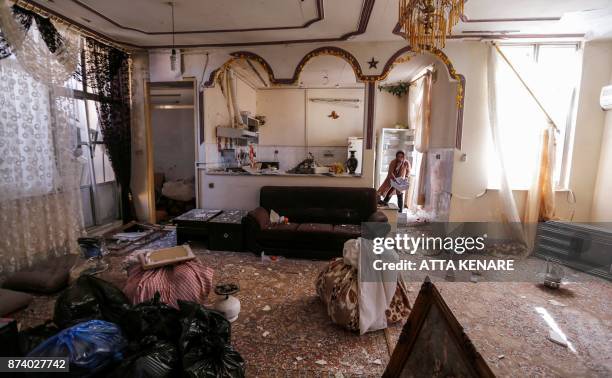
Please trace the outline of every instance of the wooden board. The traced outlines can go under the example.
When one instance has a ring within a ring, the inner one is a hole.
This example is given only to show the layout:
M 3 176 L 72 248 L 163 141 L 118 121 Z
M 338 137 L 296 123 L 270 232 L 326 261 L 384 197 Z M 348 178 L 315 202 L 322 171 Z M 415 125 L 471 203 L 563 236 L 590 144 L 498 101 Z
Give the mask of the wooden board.
M 464 332 L 461 326 L 444 301 L 436 287 L 427 277 L 422 286 L 411 313 L 403 328 L 397 344 L 382 377 L 480 377 L 487 378 L 495 376 Z
M 164 266 L 176 264 L 191 260 L 195 258 L 195 256 L 188 245 L 175 246 L 177 247 L 166 248 L 148 252 L 142 253 L 138 255 L 143 269 L 145 270 L 157 268 Z

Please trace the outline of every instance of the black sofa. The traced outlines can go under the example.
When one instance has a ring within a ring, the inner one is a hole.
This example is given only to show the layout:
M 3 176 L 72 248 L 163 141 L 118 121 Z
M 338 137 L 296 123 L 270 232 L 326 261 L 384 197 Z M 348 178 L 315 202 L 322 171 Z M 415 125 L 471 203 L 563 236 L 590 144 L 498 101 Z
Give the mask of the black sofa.
M 327 259 L 342 255 L 343 244 L 348 240 L 361 236 L 361 222 L 388 222 L 387 216 L 377 210 L 377 194 L 373 188 L 336 187 L 327 187 L 263 186 L 260 192 L 260 206 L 249 212 L 246 218 L 246 246 L 255 253 L 265 252 L 265 254 L 314 259 Z M 289 224 L 274 224 L 270 222 L 270 210 L 289 218 Z

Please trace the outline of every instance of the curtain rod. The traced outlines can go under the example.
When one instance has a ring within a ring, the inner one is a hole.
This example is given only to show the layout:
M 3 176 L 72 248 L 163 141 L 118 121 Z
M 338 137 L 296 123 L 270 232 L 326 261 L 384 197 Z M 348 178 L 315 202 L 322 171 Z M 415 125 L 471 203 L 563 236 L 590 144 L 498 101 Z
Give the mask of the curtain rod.
M 58 14 L 51 10 L 25 0 L 12 0 L 14 4 L 27 10 L 31 11 L 60 24 L 65 25 L 68 29 L 72 29 L 74 30 L 83 36 L 94 39 L 99 42 L 110 46 L 127 53 L 141 49 L 135 48 L 129 49 L 124 45 L 115 42 L 98 33 L 88 30 L 63 16 Z
M 499 47 L 495 42 L 491 42 L 491 43 L 504 60 L 509 66 L 518 79 L 534 100 L 538 106 L 545 115 L 548 121 L 553 127 L 559 133 L 559 129 L 551 117 L 542 104 L 531 89 L 527 84 L 519 73 L 512 64 Z
M 411 85 L 422 78 L 433 73 L 435 71 L 434 67 L 430 66 L 425 68 L 423 73 L 414 78 L 409 81 L 399 81 L 392 83 L 384 84 L 380 86 L 384 88 L 384 87 L 391 86 L 394 84 L 405 83 L 409 85 Z

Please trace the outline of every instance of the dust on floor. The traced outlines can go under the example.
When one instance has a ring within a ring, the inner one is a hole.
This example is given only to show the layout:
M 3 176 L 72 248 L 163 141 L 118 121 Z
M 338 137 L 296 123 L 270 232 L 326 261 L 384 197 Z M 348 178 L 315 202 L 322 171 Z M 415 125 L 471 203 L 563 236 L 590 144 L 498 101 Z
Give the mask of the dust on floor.
M 389 360 L 389 345 L 395 346 L 402 325 L 391 326 L 387 332 L 379 331 L 360 336 L 332 324 L 316 294 L 314 285 L 317 274 L 327 262 L 291 259 L 286 259 L 263 265 L 260 258 L 250 253 L 215 252 L 193 245 L 193 249 L 200 259 L 215 270 L 214 282 L 238 282 L 242 289 L 236 296 L 240 299 L 242 308 L 239 318 L 232 325 L 232 343 L 247 362 L 247 377 L 330 376 L 380 376 Z M 445 300 L 493 371 L 497 376 L 612 376 L 612 363 L 609 357 L 612 353 L 612 283 L 603 280 L 593 279 L 567 284 L 562 291 L 550 291 L 533 283 L 449 282 L 434 279 Z M 55 296 L 37 296 L 31 306 L 15 315 L 23 327 L 36 325 L 52 317 Z M 576 352 L 548 340 L 549 327 L 537 308 L 545 310 L 567 336 Z M 110 256 L 111 269 L 99 276 L 122 288 L 127 277 L 120 267 L 123 257 Z M 411 304 L 415 299 L 421 283 L 415 280 L 409 283 Z M 541 260 L 531 259 L 527 262 L 535 267 L 541 264 Z M 217 300 L 212 293 L 209 300 Z

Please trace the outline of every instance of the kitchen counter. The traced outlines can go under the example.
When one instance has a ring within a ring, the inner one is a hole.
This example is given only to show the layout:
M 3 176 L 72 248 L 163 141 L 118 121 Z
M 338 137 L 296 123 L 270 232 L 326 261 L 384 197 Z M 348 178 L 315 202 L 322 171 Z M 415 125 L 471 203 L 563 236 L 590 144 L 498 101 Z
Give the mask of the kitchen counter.
M 330 173 L 308 174 L 301 174 L 282 172 L 278 172 L 274 173 L 270 172 L 230 172 L 218 170 L 210 170 L 206 171 L 207 175 L 234 176 L 269 176 L 292 177 L 321 177 L 344 178 L 360 178 L 362 174 L 356 174 L 352 175 L 347 173 L 338 174 Z

